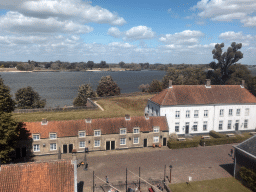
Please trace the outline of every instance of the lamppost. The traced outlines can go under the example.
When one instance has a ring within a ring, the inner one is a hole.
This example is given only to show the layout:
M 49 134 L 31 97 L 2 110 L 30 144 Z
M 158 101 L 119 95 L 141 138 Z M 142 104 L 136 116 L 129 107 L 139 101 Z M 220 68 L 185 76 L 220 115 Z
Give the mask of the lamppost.
M 169 166 L 170 170 L 170 184 L 171 182 L 171 175 L 172 165 Z

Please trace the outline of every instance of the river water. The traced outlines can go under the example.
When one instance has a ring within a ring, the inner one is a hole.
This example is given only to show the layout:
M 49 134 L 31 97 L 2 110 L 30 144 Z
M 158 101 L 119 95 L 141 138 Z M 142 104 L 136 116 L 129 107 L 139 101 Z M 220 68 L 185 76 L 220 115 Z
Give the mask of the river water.
M 137 88 L 142 84 L 150 84 L 153 79 L 161 80 L 164 76 L 166 72 L 164 71 L 128 71 L 112 72 L 100 71 L 98 72 L 29 72 L 25 73 L 9 72 L 0 72 L 1 77 L 4 81 L 4 83 L 10 87 L 12 96 L 14 97 L 14 95 L 18 89 L 30 86 L 36 91 L 40 94 L 41 98 L 46 99 L 46 107 L 56 107 L 71 106 L 74 99 L 77 95 L 78 87 L 83 84 L 90 83 L 95 91 L 102 76 L 111 75 L 113 79 L 118 85 L 121 89 L 121 93 L 129 93 L 141 91 Z

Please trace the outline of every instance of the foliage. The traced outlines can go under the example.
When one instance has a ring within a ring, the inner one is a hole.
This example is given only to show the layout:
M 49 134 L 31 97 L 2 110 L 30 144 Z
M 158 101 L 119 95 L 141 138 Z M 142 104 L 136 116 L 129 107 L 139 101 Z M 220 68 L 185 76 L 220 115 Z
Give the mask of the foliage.
M 248 169 L 244 167 L 241 167 L 240 172 L 239 170 L 239 175 L 241 178 L 245 186 L 246 186 L 252 190 L 252 191 L 256 191 L 256 172 L 252 170 Z
M 216 44 L 215 47 L 212 52 L 213 56 L 213 59 L 216 59 L 218 62 L 219 63 L 213 62 L 210 63 L 210 67 L 215 70 L 219 68 L 221 69 L 221 75 L 220 80 L 221 84 L 225 84 L 226 82 L 229 78 L 229 67 L 234 64 L 238 61 L 243 58 L 243 54 L 241 51 L 237 51 L 242 48 L 242 43 L 236 44 L 234 41 L 229 48 L 228 47 L 227 52 L 222 53 L 222 48 L 224 47 L 224 43 L 220 44 Z
M 33 90 L 32 87 L 28 86 L 29 87 L 19 89 L 15 94 L 16 99 L 17 103 L 17 108 L 20 109 L 25 109 L 40 108 L 44 108 L 46 104 L 46 100 L 41 100 L 41 99 L 38 93 Z
M 75 106 L 86 106 L 87 100 L 87 98 L 92 98 L 96 96 L 96 94 L 93 90 L 90 84 L 85 84 L 80 86 L 79 87 L 78 92 L 78 96 L 74 99 L 73 104 Z
M 94 62 L 92 61 L 88 61 L 87 64 L 87 68 L 88 68 L 92 69 L 94 65 Z
M 120 63 L 119 61 L 119 65 L 122 69 L 123 68 L 125 64 L 122 60 Z
M 2 79 L 0 77 L 0 114 L 1 112 L 5 112 L 9 113 L 13 111 L 14 111 L 15 103 L 15 101 L 11 98 L 10 91 L 9 87 L 5 85 L 4 84 Z
M 199 143 L 199 141 L 198 140 L 194 140 L 178 141 L 168 140 L 167 146 L 171 149 L 175 149 L 186 148 L 194 147 L 198 147 Z
M 97 88 L 97 93 L 99 97 L 110 96 L 119 95 L 120 93 L 120 88 L 118 86 L 113 80 L 111 76 L 108 76 L 104 77 L 104 75 L 101 79 Z
M 139 86 L 138 89 L 139 89 L 143 92 L 148 92 L 149 88 L 149 84 L 144 84 L 146 85 L 143 84 Z
M 205 146 L 219 145 L 228 144 L 235 143 L 239 143 L 247 139 L 252 136 L 246 136 L 242 137 L 240 136 L 237 136 L 233 137 L 226 137 L 211 139 L 201 139 L 200 141 L 200 145 L 203 147 L 205 142 Z
M 224 138 L 225 136 L 225 135 L 218 133 L 215 131 L 211 130 L 209 133 L 209 135 L 215 138 Z
M 150 93 L 161 92 L 162 90 L 162 83 L 159 81 L 154 79 L 151 83 L 148 89 L 149 94 Z

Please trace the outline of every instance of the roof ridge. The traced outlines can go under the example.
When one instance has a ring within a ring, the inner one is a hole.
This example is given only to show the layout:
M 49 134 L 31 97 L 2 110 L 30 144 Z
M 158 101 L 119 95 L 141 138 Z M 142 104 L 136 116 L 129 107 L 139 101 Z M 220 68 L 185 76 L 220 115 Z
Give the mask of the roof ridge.
M 168 95 L 169 91 L 170 88 L 167 88 L 167 93 L 166 93 L 164 98 L 162 102 L 161 103 L 162 106 L 164 102 L 167 95 Z

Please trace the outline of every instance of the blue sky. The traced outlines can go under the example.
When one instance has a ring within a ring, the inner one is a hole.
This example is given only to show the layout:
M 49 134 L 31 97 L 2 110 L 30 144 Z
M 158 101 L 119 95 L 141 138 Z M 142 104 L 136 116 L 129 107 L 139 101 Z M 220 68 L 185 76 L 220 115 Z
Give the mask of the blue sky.
M 59 60 L 63 61 L 76 62 L 92 60 L 96 62 L 105 61 L 109 63 L 118 63 L 122 61 L 129 63 L 161 63 L 166 64 L 171 63 L 204 64 L 213 61 L 211 52 L 216 43 L 225 43 L 224 52 L 232 42 L 243 43 L 241 50 L 244 54 L 244 58 L 239 61 L 243 64 L 255 65 L 256 56 L 256 0 L 182 0 L 178 1 L 170 0 L 131 0 L 127 1 L 121 0 L 94 0 L 90 1 L 76 0 L 0 0 L 0 56 L 2 61 L 25 61 L 29 60 L 40 61 L 54 61 Z

